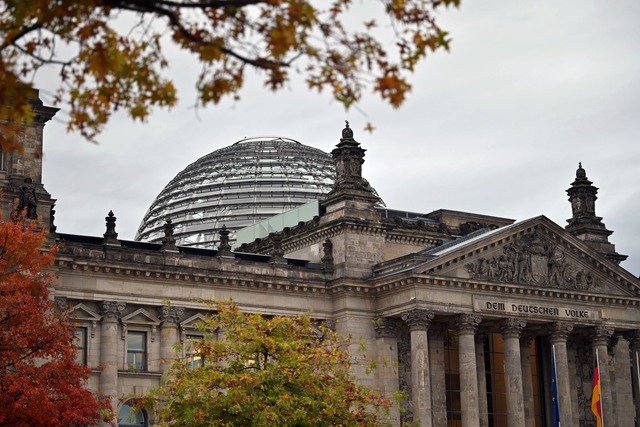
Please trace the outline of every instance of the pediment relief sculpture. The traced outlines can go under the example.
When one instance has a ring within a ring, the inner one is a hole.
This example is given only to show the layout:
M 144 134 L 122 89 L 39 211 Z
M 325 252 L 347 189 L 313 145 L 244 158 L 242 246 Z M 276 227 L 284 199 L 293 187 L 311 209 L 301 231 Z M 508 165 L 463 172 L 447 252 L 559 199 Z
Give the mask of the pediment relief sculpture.
M 464 266 L 472 279 L 477 279 L 534 286 L 538 286 L 571 290 L 596 291 L 601 289 L 601 281 L 588 270 L 568 260 L 563 250 L 536 231 L 532 231 L 521 238 L 503 247 L 502 254 L 481 258 Z

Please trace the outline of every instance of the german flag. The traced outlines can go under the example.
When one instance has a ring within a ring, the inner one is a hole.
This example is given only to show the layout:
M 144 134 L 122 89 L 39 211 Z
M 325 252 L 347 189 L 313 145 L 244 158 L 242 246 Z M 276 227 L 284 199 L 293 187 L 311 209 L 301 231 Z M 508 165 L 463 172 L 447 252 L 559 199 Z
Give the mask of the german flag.
M 602 409 L 601 392 L 601 388 L 599 372 L 599 368 L 597 364 L 596 365 L 594 371 L 593 387 L 591 408 L 596 418 L 597 423 L 595 427 L 602 427 Z

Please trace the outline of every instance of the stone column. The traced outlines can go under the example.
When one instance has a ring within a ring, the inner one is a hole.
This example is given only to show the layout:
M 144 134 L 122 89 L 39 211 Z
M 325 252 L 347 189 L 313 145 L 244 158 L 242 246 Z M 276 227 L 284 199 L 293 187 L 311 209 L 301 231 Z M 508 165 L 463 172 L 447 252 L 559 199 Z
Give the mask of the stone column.
M 535 410 L 533 394 L 532 374 L 531 363 L 531 356 L 530 345 L 533 338 L 532 336 L 527 336 L 520 339 L 520 347 L 521 367 L 523 383 L 523 397 L 526 427 L 535 427 Z
M 395 401 L 396 394 L 399 390 L 399 383 L 397 370 L 398 362 L 398 330 L 396 320 L 388 318 L 378 318 L 374 324 L 376 335 L 376 346 L 378 363 L 376 372 L 378 386 L 384 397 L 394 403 L 390 410 L 388 421 L 393 425 L 400 425 L 400 415 L 398 407 L 398 402 Z
M 484 333 L 479 333 L 475 335 L 476 364 L 478 383 L 478 396 L 479 418 L 480 427 L 489 427 L 487 394 L 486 371 L 484 346 L 487 335 Z
M 507 410 L 507 423 L 509 427 L 525 427 L 525 421 L 521 363 L 519 338 L 522 331 L 526 325 L 526 321 L 516 318 L 507 318 L 502 320 L 501 325 L 501 331 L 504 337 L 505 383 Z
M 100 373 L 99 390 L 102 395 L 109 398 L 115 415 L 117 413 L 118 375 L 117 352 L 119 340 L 118 337 L 118 322 L 122 313 L 126 306 L 124 302 L 108 301 L 103 301 L 100 306 L 100 314 L 102 315 L 101 324 L 100 361 L 102 368 Z M 104 422 L 100 425 L 108 426 Z
M 443 325 L 436 326 L 432 324 L 429 328 L 429 353 L 431 373 L 431 387 L 433 391 L 432 396 L 433 422 L 433 427 L 447 427 L 447 421 L 446 388 L 444 339 L 447 331 L 447 327 Z
M 608 344 L 614 332 L 613 328 L 603 325 L 599 325 L 591 329 L 592 344 L 594 365 L 595 365 L 596 350 L 598 355 L 600 369 L 599 369 L 601 393 L 601 397 L 604 425 L 607 427 L 616 427 L 617 424 L 614 411 L 613 404 L 611 385 L 609 367 Z
M 571 395 L 571 387 L 569 371 L 569 363 L 567 349 L 567 340 L 570 333 L 573 329 L 572 325 L 562 322 L 558 322 L 548 326 L 550 342 L 552 345 L 552 352 L 555 350 L 557 388 L 559 401 L 558 403 L 560 415 L 560 422 L 563 427 L 571 427 L 573 424 L 573 419 Z
M 635 411 L 635 427 L 640 427 L 640 330 L 634 330 L 626 334 L 625 337 L 629 342 L 631 358 L 631 365 L 632 367 L 631 372 Z
M 176 345 L 179 340 L 178 322 L 184 313 L 184 307 L 164 306 L 158 308 L 158 316 L 161 321 L 160 342 L 160 369 L 163 374 L 167 372 L 175 359 L 179 357 L 176 353 Z
M 459 368 L 460 384 L 461 412 L 462 427 L 480 427 L 480 422 L 478 396 L 478 384 L 476 360 L 475 341 L 474 336 L 477 328 L 481 321 L 481 317 L 473 314 L 458 314 L 455 319 L 455 325 L 457 329 L 458 341 Z
M 431 311 L 420 309 L 414 309 L 401 315 L 402 319 L 410 327 L 411 353 L 412 402 L 413 420 L 419 422 L 421 427 L 433 427 L 430 375 L 429 358 L 427 332 L 429 325 L 435 314 Z

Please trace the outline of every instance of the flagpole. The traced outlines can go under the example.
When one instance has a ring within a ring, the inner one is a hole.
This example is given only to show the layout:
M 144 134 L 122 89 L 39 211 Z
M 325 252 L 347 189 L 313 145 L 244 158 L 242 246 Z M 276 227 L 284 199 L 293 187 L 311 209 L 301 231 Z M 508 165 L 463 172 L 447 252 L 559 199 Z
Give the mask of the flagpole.
M 600 378 L 599 382 L 600 394 L 600 408 L 602 413 L 601 417 L 601 421 L 602 427 L 605 427 L 604 416 L 603 400 L 602 395 L 602 383 L 601 379 L 602 375 L 600 368 L 599 361 L 598 353 L 598 349 L 596 347 L 596 364 L 598 372 Z
M 555 345 L 552 345 L 553 370 L 555 377 L 553 380 L 557 383 L 555 385 L 556 387 L 556 392 L 558 387 L 557 380 L 557 367 L 556 362 Z M 559 394 L 557 392 L 555 397 L 557 400 L 556 404 L 558 413 L 558 427 L 561 427 L 560 410 L 559 398 Z

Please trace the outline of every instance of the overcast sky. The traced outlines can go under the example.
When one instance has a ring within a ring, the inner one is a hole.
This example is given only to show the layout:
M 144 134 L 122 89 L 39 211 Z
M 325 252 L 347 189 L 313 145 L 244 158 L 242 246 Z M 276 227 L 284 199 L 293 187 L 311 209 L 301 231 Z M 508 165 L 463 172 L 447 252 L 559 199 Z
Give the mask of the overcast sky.
M 413 91 L 403 108 L 396 111 L 369 95 L 356 110 L 346 112 L 327 96 L 309 92 L 297 81 L 284 91 L 273 95 L 256 81 L 248 81 L 240 102 L 227 102 L 195 112 L 193 86 L 197 66 L 180 53 L 170 53 L 174 62 L 171 70 L 177 81 L 182 102 L 173 111 L 157 111 L 147 124 L 133 123 L 124 116 L 116 116 L 95 146 L 65 132 L 65 124 L 58 119 L 45 126 L 44 186 L 56 200 L 58 232 L 101 236 L 105 231 L 104 218 L 110 209 L 117 215 L 117 231 L 121 239 L 132 240 L 145 212 L 163 187 L 182 169 L 205 154 L 251 136 L 285 136 L 329 152 L 338 141 L 346 118 L 367 153 L 363 174 L 377 190 L 388 207 L 426 213 L 438 209 L 460 210 L 522 220 L 543 214 L 563 227 L 572 213 L 565 191 L 573 180 L 580 161 L 599 190 L 595 211 L 614 234 L 609 238 L 619 252 L 630 257 L 621 265 L 636 275 L 640 274 L 640 23 L 640 0 L 527 2 L 468 0 L 459 8 L 442 12 L 439 21 L 452 37 L 451 53 L 441 52 L 430 57 L 416 72 Z M 370 135 L 362 129 L 370 121 L 377 129 Z M 54 90 L 41 80 L 42 89 Z

